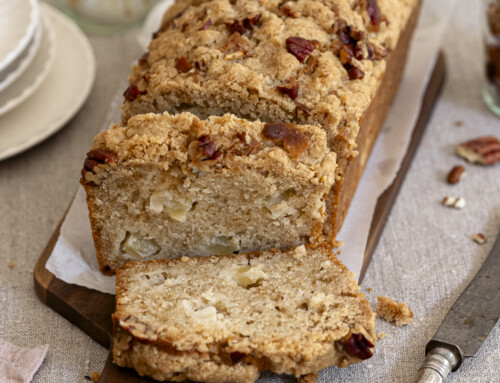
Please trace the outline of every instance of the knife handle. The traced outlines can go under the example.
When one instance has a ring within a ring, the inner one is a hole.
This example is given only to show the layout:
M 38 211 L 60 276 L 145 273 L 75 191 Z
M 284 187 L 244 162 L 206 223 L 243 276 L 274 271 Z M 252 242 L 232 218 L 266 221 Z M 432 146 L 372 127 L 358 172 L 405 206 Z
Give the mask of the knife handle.
M 458 363 L 457 359 L 454 353 L 448 349 L 443 347 L 436 347 L 429 351 L 422 365 L 411 383 L 442 383 L 451 371 Z

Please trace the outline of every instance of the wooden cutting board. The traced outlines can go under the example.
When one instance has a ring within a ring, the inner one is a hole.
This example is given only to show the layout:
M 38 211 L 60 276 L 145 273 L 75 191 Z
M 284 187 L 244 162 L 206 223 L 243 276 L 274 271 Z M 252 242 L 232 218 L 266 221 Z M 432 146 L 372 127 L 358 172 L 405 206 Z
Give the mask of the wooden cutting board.
M 65 283 L 46 270 L 45 265 L 57 241 L 64 216 L 39 258 L 34 269 L 34 283 L 36 292 L 41 301 L 75 325 L 81 329 L 104 347 L 110 348 L 112 335 L 112 327 L 111 314 L 114 310 L 114 296 L 79 286 Z M 424 131 L 445 79 L 445 59 L 440 53 L 426 91 L 417 123 L 414 129 L 409 147 L 398 173 L 390 187 L 379 197 L 372 221 L 360 277 L 362 279 L 376 247 L 388 217 Z M 152 382 L 152 380 L 139 377 L 134 371 L 121 368 L 113 364 L 110 352 L 99 382 L 113 383 L 124 382 Z

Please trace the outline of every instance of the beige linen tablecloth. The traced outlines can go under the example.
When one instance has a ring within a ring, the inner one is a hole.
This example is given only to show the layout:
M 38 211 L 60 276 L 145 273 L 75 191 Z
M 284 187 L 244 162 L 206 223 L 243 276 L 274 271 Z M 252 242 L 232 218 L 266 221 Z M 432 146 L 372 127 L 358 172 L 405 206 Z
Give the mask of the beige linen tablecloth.
M 500 223 L 500 165 L 490 168 L 467 165 L 468 174 L 464 182 L 452 187 L 443 182 L 447 172 L 455 164 L 462 162 L 453 155 L 454 145 L 473 136 L 491 134 L 500 136 L 500 119 L 494 117 L 482 103 L 480 91 L 482 60 L 480 17 L 477 0 L 459 1 L 442 45 L 448 61 L 448 77 L 445 87 L 390 217 L 362 286 L 363 290 L 374 289 L 367 297 L 375 305 L 377 293 L 406 301 L 415 313 L 414 326 L 399 328 L 378 321 L 378 330 L 392 335 L 378 342 L 376 356 L 362 364 L 341 370 L 334 368 L 321 373 L 318 382 L 408 382 L 421 364 L 425 345 L 454 301 L 472 278 L 489 252 Z M 35 262 L 65 211 L 74 193 L 84 156 L 107 113 L 107 108 L 119 82 L 128 75 L 130 62 L 141 54 L 132 32 L 124 36 L 90 37 L 97 59 L 97 80 L 90 97 L 81 111 L 65 128 L 48 140 L 27 152 L 0 163 L 0 338 L 21 346 L 30 347 L 46 343 L 50 345 L 46 360 L 34 378 L 33 382 L 88 382 L 85 378 L 92 370 L 101 371 L 108 352 L 81 331 L 40 302 L 33 289 L 32 272 Z M 498 324 L 476 357 L 465 362 L 460 371 L 452 375 L 447 382 L 500 382 L 500 328 Z M 467 207 L 461 211 L 443 208 L 439 202 L 445 195 L 465 197 Z M 485 233 L 490 241 L 480 247 L 469 238 L 477 232 Z M 13 268 L 8 267 L 9 261 L 16 262 Z M 457 127 L 456 120 L 464 123 Z

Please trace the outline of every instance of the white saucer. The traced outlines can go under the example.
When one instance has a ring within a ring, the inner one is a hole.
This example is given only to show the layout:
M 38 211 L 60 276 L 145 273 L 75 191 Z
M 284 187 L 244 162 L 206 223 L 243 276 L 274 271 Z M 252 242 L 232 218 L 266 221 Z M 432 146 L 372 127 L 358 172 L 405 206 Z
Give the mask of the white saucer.
M 21 76 L 6 89 L 3 92 L 0 85 L 0 116 L 11 110 L 28 98 L 40 86 L 47 76 L 52 66 L 54 60 L 56 47 L 55 35 L 47 14 L 43 9 L 40 24 L 42 31 L 42 39 L 39 50 L 34 59 Z
M 8 0 L 0 2 L 0 15 L 3 15 L 0 19 L 0 74 L 5 75 L 4 71 L 9 71 L 11 65 L 22 53 L 33 39 L 36 30 L 39 22 L 39 10 L 37 0 Z
M 95 58 L 91 47 L 87 39 L 71 20 L 49 5 L 41 3 L 41 8 L 46 18 L 51 24 L 55 32 L 57 45 L 54 63 L 45 80 L 35 92 L 20 106 L 0 117 L 0 160 L 13 156 L 37 144 L 61 128 L 82 106 L 91 90 L 95 76 Z

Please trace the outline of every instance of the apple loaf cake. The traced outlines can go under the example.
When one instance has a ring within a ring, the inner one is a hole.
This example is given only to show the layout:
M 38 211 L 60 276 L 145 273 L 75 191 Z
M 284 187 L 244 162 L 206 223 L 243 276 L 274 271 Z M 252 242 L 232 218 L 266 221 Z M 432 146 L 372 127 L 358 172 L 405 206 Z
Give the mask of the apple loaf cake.
M 334 181 L 335 162 L 336 155 L 327 149 L 326 134 L 321 128 L 314 126 L 301 126 L 290 123 L 271 123 L 251 122 L 228 115 L 201 120 L 188 112 L 175 115 L 151 113 L 130 118 L 127 125 L 115 125 L 97 136 L 84 164 L 81 182 L 86 191 L 89 214 L 98 260 L 102 271 L 111 274 L 120 266 L 131 260 L 173 258 L 185 255 L 202 256 L 290 247 L 321 240 L 321 229 L 326 216 L 326 196 Z
M 192 113 L 202 118 L 230 113 L 242 118 L 267 122 L 277 121 L 301 124 L 319 125 L 326 131 L 329 148 L 337 154 L 336 182 L 328 197 L 328 218 L 323 228 L 324 235 L 332 242 L 341 224 L 373 144 L 397 89 L 411 35 L 419 9 L 419 0 L 299 0 L 295 1 L 259 0 L 180 0 L 167 13 L 147 52 L 133 69 L 129 87 L 125 92 L 122 118 L 125 124 L 131 116 L 149 112 Z M 358 145 L 364 150 L 359 169 L 353 169 L 347 195 L 340 197 L 347 167 L 357 155 Z M 370 125 L 362 143 L 358 138 L 364 119 Z M 380 99 L 373 111 L 368 111 L 376 95 Z M 391 73 L 384 77 L 387 67 Z
M 231 382 L 252 383 L 258 378 L 260 371 L 269 370 L 279 374 L 292 374 L 299 378 L 312 375 L 325 367 L 336 365 L 344 367 L 371 357 L 376 339 L 374 314 L 350 271 L 337 260 L 328 246 L 302 246 L 286 251 L 271 250 L 257 253 L 143 262 L 131 262 L 117 271 L 116 310 L 113 316 L 114 329 L 113 360 L 118 366 L 133 368 L 141 375 L 149 376 L 160 381 L 182 381 Z

